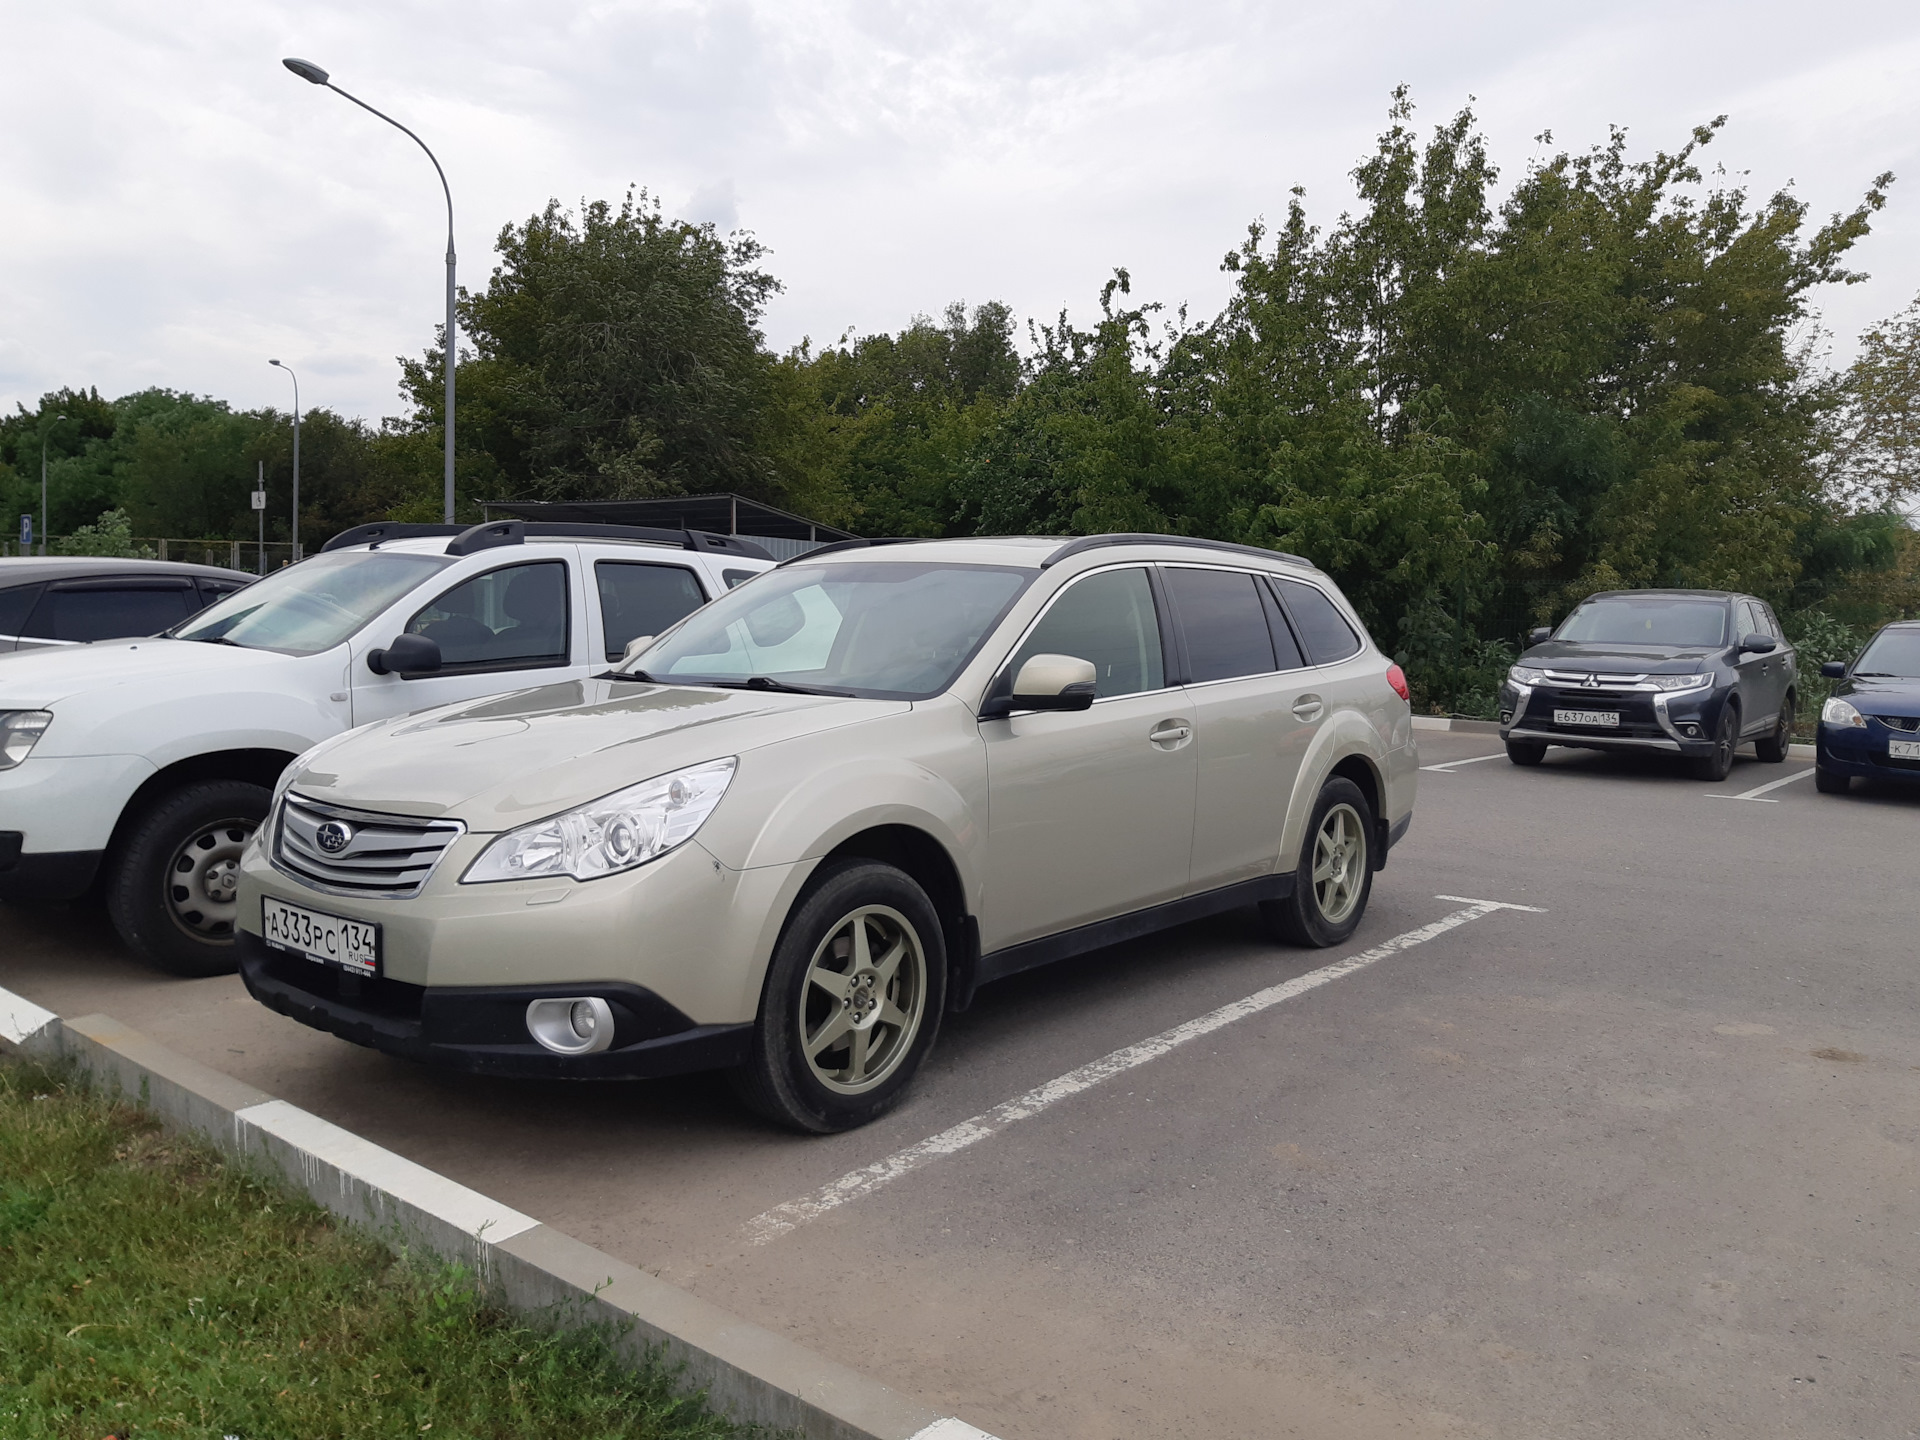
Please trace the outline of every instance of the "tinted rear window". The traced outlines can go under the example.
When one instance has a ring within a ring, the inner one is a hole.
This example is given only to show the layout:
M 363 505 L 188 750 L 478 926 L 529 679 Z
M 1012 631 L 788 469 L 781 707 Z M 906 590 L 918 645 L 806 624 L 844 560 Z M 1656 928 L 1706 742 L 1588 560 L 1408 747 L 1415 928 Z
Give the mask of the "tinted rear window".
M 19 635 L 42 587 L 38 584 L 29 584 L 0 589 L 0 637 L 10 637 Z
M 1313 662 L 1324 664 L 1347 658 L 1361 650 L 1361 643 L 1351 627 L 1330 600 L 1319 589 L 1304 583 L 1276 577 L 1275 581 Z
M 639 637 L 660 634 L 705 603 L 706 597 L 692 573 L 684 567 L 603 560 L 595 563 L 595 576 L 602 610 L 606 658 L 611 661 L 621 659 L 629 642 Z
M 152 588 L 47 590 L 35 607 L 23 633 L 29 638 L 80 642 L 155 634 L 177 623 L 199 608 L 198 594 L 184 586 L 169 590 Z
M 1254 576 L 1241 572 L 1170 567 L 1161 571 L 1171 593 L 1185 642 L 1192 683 L 1273 672 L 1277 668 L 1271 634 Z

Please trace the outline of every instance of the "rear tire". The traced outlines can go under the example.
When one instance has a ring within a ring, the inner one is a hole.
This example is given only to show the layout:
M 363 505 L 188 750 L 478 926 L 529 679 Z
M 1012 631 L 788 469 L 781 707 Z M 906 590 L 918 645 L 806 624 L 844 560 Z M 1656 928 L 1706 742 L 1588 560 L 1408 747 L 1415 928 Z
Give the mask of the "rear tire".
M 1767 736 L 1755 742 L 1756 757 L 1761 761 L 1768 763 L 1782 763 L 1788 758 L 1794 721 L 1794 701 L 1790 696 L 1783 701 L 1774 730 Z
M 1735 751 L 1739 742 L 1739 711 L 1736 703 L 1729 699 L 1723 706 L 1715 735 L 1715 748 L 1711 755 L 1691 759 L 1690 768 L 1694 778 L 1714 783 L 1724 781 L 1732 769 Z
M 1261 902 L 1260 909 L 1264 923 L 1276 938 L 1293 945 L 1320 949 L 1341 943 L 1353 934 L 1364 914 L 1370 894 L 1375 826 L 1371 807 L 1359 787 L 1343 777 L 1328 779 L 1315 803 L 1302 845 L 1292 894 L 1283 900 Z
M 798 903 L 775 950 L 764 988 L 749 1057 L 730 1077 L 739 1097 L 761 1116 L 802 1133 L 825 1134 L 856 1128 L 877 1118 L 898 1104 L 935 1043 L 946 995 L 947 959 L 939 917 L 922 888 L 905 872 L 877 861 L 851 860 L 827 866 Z
M 1526 767 L 1537 766 L 1543 761 L 1547 748 L 1546 742 L 1511 740 L 1506 741 L 1506 753 L 1512 764 Z
M 231 973 L 238 967 L 233 936 L 237 927 L 238 858 L 269 810 L 272 792 L 263 787 L 238 780 L 193 783 L 158 798 L 134 819 L 105 876 L 104 896 L 110 919 L 128 947 L 157 968 L 178 976 L 197 978 Z
M 1832 771 L 1826 767 L 1816 764 L 1814 779 L 1817 791 L 1824 794 L 1847 794 L 1850 790 L 1852 777 Z

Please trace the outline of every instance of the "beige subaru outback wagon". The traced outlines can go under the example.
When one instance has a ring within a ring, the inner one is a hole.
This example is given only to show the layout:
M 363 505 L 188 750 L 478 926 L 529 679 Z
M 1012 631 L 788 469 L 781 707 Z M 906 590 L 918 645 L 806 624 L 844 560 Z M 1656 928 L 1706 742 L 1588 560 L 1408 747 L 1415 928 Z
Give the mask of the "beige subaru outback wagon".
M 1374 874 L 1410 823 L 1418 769 L 1405 683 L 1327 576 L 1299 558 L 1251 548 L 1142 535 L 842 544 L 808 554 L 717 598 L 601 675 L 443 707 L 329 739 L 291 766 L 242 864 L 239 948 L 247 987 L 266 1006 L 357 1043 L 489 1074 L 589 1078 L 725 1069 L 757 1111 L 805 1131 L 836 1131 L 868 1122 L 897 1102 L 934 1046 L 943 1014 L 966 1006 L 982 983 L 1235 906 L 1256 906 L 1279 939 L 1317 947 L 1343 942 L 1362 919 Z

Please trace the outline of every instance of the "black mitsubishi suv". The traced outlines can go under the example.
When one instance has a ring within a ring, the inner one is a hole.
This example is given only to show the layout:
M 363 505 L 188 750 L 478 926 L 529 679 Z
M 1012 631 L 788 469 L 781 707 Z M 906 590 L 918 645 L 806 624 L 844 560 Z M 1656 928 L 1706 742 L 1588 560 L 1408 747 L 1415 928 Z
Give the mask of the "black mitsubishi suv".
M 1783 762 L 1791 739 L 1798 678 L 1795 656 L 1769 606 L 1754 597 L 1720 591 L 1646 590 L 1603 592 L 1586 598 L 1555 630 L 1536 629 L 1500 692 L 1500 727 L 1509 757 L 1516 765 L 1538 765 L 1550 744 L 1593 749 L 1665 752 L 1687 757 L 1695 777 L 1718 782 L 1728 775 L 1738 745 L 1751 740 L 1761 761 Z

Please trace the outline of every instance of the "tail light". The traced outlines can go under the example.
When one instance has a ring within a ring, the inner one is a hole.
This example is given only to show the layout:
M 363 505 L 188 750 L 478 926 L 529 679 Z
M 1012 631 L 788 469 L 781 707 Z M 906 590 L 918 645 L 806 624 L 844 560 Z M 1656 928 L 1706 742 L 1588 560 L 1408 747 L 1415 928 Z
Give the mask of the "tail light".
M 1410 691 L 1405 674 L 1398 664 L 1391 664 L 1386 674 L 1387 682 L 1399 698 L 1410 703 Z

